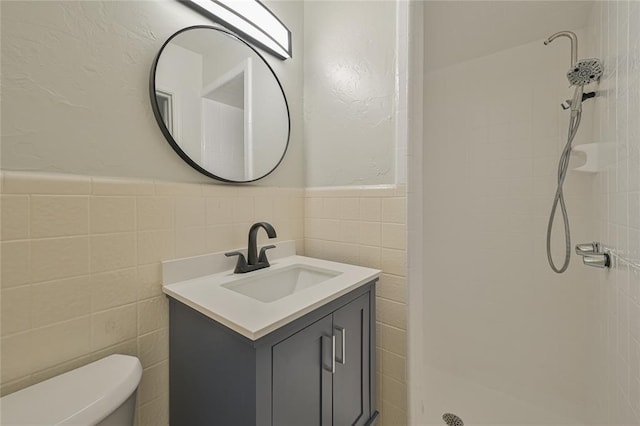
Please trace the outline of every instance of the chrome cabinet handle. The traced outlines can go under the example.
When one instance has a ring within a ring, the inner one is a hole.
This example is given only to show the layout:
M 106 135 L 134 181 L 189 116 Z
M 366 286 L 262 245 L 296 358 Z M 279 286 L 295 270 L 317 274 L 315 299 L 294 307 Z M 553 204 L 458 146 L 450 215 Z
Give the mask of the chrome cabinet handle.
M 337 331 L 341 333 L 341 359 L 337 360 L 340 364 L 345 365 L 346 363 L 346 330 L 344 327 L 336 326 L 333 328 Z
M 331 366 L 331 373 L 334 374 L 335 374 L 336 366 L 335 353 L 336 355 L 336 339 L 335 335 L 333 335 L 331 336 L 332 342 L 332 347 Z
M 333 374 L 335 374 L 336 363 L 335 358 L 336 350 L 335 346 L 336 340 L 335 334 L 330 337 L 328 336 L 322 336 L 323 348 L 322 350 L 323 354 L 323 362 L 322 360 L 323 368 L 325 369 Z M 324 342 L 330 338 L 331 350 L 331 361 L 329 366 L 326 365 L 324 361 L 325 353 Z

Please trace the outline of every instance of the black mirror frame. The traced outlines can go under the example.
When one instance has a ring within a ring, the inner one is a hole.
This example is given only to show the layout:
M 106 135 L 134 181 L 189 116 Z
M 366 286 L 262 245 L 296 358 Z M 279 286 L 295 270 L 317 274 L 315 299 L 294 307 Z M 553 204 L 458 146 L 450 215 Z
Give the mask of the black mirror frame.
M 282 85 L 277 75 L 271 66 L 259 52 L 247 42 L 235 34 L 225 29 L 207 25 L 197 25 L 184 28 L 176 32 L 167 39 L 163 44 L 155 58 L 152 64 L 149 82 L 149 91 L 151 104 L 154 115 L 162 133 L 167 141 L 173 149 L 186 163 L 199 172 L 209 177 L 223 182 L 232 183 L 248 183 L 257 181 L 271 174 L 282 162 L 287 151 L 289 145 L 291 133 L 291 116 L 287 98 Z M 167 128 L 162 118 L 157 100 L 155 78 L 159 59 L 167 44 L 177 36 L 182 33 L 194 29 L 209 29 L 224 33 L 234 39 L 242 43 L 254 52 L 264 63 L 272 73 L 282 93 L 287 113 L 287 140 L 281 156 L 279 160 L 271 170 L 259 177 L 249 180 L 234 180 L 226 179 L 216 175 L 202 167 L 189 157 L 180 147 Z

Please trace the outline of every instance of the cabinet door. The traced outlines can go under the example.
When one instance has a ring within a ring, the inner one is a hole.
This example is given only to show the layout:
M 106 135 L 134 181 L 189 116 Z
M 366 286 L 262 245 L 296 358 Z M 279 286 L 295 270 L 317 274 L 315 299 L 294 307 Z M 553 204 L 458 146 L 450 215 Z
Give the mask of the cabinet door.
M 363 425 L 369 420 L 371 407 L 370 394 L 370 313 L 369 294 L 365 294 L 333 313 L 334 334 L 336 338 L 336 369 L 333 379 L 333 425 Z
M 272 412 L 273 426 L 332 426 L 332 359 L 332 319 L 330 314 L 272 347 Z

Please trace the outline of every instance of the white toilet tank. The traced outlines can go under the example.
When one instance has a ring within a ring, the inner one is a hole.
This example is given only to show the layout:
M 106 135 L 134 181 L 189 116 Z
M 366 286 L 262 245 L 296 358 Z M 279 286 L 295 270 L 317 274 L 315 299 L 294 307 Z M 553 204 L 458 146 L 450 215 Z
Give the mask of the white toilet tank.
M 30 425 L 67 425 L 132 426 L 134 421 L 135 400 L 136 392 L 142 373 L 142 367 L 137 357 L 123 355 L 112 355 L 105 358 L 8 395 L 0 399 L 1 424 L 5 426 Z

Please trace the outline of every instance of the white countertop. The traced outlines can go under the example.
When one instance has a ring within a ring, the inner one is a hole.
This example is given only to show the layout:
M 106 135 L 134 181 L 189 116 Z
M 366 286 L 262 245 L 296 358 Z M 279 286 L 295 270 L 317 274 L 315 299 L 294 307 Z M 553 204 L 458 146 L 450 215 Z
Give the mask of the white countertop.
M 267 268 L 245 274 L 234 274 L 232 269 L 203 276 L 176 281 L 173 277 L 168 284 L 166 278 L 163 287 L 164 293 L 252 340 L 256 340 L 325 304 L 379 277 L 382 271 L 373 269 L 295 255 L 270 260 L 271 266 Z M 340 274 L 316 285 L 294 293 L 272 302 L 262 302 L 224 287 L 234 281 L 248 277 L 259 278 L 261 274 L 268 274 L 292 265 L 299 265 L 336 271 Z M 183 262 L 189 263 L 189 258 L 171 263 Z

